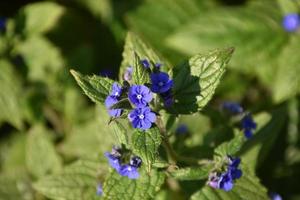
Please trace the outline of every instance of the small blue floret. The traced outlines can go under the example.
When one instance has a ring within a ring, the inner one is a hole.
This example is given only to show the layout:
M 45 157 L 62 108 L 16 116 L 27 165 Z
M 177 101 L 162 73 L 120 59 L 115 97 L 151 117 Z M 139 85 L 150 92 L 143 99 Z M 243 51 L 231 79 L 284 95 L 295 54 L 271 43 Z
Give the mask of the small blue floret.
M 224 102 L 222 105 L 222 109 L 223 109 L 230 112 L 232 114 L 241 114 L 243 112 L 243 108 L 240 105 L 240 104 L 233 102 Z
M 137 108 L 131 111 L 128 115 L 129 120 L 135 129 L 136 128 L 143 130 L 146 130 L 150 128 L 151 128 L 153 122 L 154 123 L 156 121 L 156 117 L 155 113 L 153 113 L 149 107 L 145 107 L 141 108 Z
M 248 113 L 242 118 L 241 125 L 243 130 L 246 138 L 248 138 L 248 139 L 252 137 L 254 129 L 255 130 L 257 126 L 257 125 L 253 119 L 251 114 L 249 113 Z
M 151 83 L 152 83 L 151 87 L 151 91 L 155 93 L 164 93 L 171 89 L 173 86 L 173 80 L 170 80 L 168 74 L 164 72 L 160 72 L 158 73 L 153 73 L 150 75 Z
M 148 60 L 146 59 L 142 59 L 144 60 L 141 60 L 142 65 L 146 68 L 150 68 L 150 64 Z
M 283 28 L 288 32 L 294 32 L 298 30 L 300 26 L 300 15 L 297 13 L 291 13 L 285 16 L 284 17 L 282 23 Z
M 126 176 L 130 179 L 137 179 L 139 177 L 139 173 L 137 168 L 133 166 L 129 165 L 125 164 L 127 165 L 122 165 L 119 171 L 119 174 L 122 176 Z
M 147 106 L 150 101 L 151 103 L 151 101 L 153 97 L 151 92 L 148 87 L 147 87 L 143 85 L 134 85 L 132 86 L 131 86 L 128 93 L 128 97 L 132 104 L 139 108 Z
M 103 189 L 101 184 L 99 183 L 97 186 L 96 191 L 97 189 L 96 193 L 98 196 L 102 196 L 103 192 Z
M 133 67 L 129 66 L 131 67 L 127 67 L 125 71 L 124 76 L 123 75 L 124 80 L 129 81 L 131 81 L 132 77 Z

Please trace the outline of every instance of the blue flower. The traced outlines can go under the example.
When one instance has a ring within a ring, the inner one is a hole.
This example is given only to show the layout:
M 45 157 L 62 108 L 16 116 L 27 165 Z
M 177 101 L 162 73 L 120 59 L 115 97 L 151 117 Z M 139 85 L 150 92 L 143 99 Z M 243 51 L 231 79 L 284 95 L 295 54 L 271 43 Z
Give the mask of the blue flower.
M 103 189 L 101 184 L 99 182 L 96 189 L 96 193 L 98 196 L 102 196 L 103 192 Z
M 133 67 L 129 66 L 131 67 L 127 67 L 125 72 L 123 76 L 124 80 L 129 81 L 131 81 L 132 77 Z
M 143 85 L 134 85 L 130 87 L 128 94 L 129 99 L 135 106 L 139 108 L 147 106 L 150 101 L 151 103 L 152 97 L 153 99 L 152 94 L 148 87 L 147 87 Z
M 122 109 L 110 109 L 114 104 L 118 103 L 119 100 L 116 98 L 112 96 L 108 96 L 105 101 L 105 105 L 107 109 L 110 116 L 113 117 L 117 117 L 121 116 L 122 112 Z
M 139 177 L 139 173 L 137 168 L 131 165 L 125 164 L 127 165 L 122 165 L 119 171 L 118 171 L 121 176 L 126 176 L 130 179 L 137 179 Z
M 175 132 L 177 134 L 186 134 L 188 131 L 188 127 L 184 124 L 180 124 L 177 128 Z
M 238 167 L 241 161 L 240 158 L 234 158 L 230 156 L 227 156 L 228 162 L 227 166 L 226 171 L 220 174 L 215 172 L 210 174 L 208 184 L 209 185 L 214 188 L 217 189 L 221 189 L 225 191 L 230 191 L 233 187 L 235 178 L 236 179 L 238 179 L 242 176 L 242 172 Z
M 117 83 L 113 83 L 111 92 L 110 93 L 105 100 L 105 105 L 108 111 L 109 115 L 113 117 L 117 117 L 121 116 L 122 112 L 122 109 L 110 109 L 114 104 L 118 103 L 120 97 L 122 93 L 122 87 Z
M 230 191 L 233 187 L 233 180 L 230 173 L 228 172 L 224 172 L 226 173 L 222 173 L 219 180 L 218 181 L 218 187 L 219 189 L 223 189 L 225 191 Z
M 300 26 L 300 18 L 299 14 L 295 13 L 291 13 L 284 16 L 282 23 L 283 28 L 288 32 L 293 32 L 298 30 Z
M 158 73 L 153 73 L 150 75 L 151 83 L 152 81 L 151 89 L 153 92 L 158 93 L 162 93 L 166 92 L 173 87 L 173 80 L 170 80 L 168 74 L 164 72 L 160 72 Z
M 110 166 L 116 170 L 117 171 L 119 171 L 121 167 L 120 159 L 120 155 L 113 153 L 105 152 L 104 154 L 108 160 Z
M 251 114 L 249 113 L 248 113 L 242 118 L 241 125 L 245 135 L 248 139 L 252 137 L 253 133 L 254 129 L 255 130 L 257 125 L 256 124 L 253 119 Z
M 135 156 L 131 158 L 130 163 L 131 166 L 138 168 L 141 166 L 142 162 L 141 158 L 137 156 Z
M 270 196 L 271 200 L 282 200 L 282 198 L 279 194 L 275 193 L 271 193 Z
M 119 98 L 121 96 L 122 92 L 122 86 L 115 82 L 116 83 L 113 83 L 112 87 L 112 91 L 110 92 L 110 96 L 117 98 Z
M 223 109 L 228 111 L 233 114 L 239 114 L 243 112 L 243 108 L 237 103 L 233 102 L 224 102 L 222 105 L 222 107 Z
M 134 128 L 136 128 L 140 129 L 145 130 L 149 129 L 156 120 L 156 115 L 153 113 L 149 107 L 144 107 L 142 108 L 137 108 L 131 111 L 128 116 L 129 120 L 132 124 Z
M 150 64 L 148 60 L 147 59 L 143 59 L 142 61 L 141 59 L 141 64 L 146 68 L 150 68 Z
M 7 19 L 4 17 L 0 17 L 0 31 L 5 31 L 6 27 L 6 23 Z

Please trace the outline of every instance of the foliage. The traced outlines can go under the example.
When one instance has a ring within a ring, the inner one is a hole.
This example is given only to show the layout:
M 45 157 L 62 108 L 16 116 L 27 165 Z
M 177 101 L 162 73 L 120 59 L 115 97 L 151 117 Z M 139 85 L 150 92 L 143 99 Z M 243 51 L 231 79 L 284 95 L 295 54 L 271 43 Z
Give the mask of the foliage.
M 0 126 L 1 133 L 0 148 L 0 199 L 58 199 L 176 199 L 270 199 L 269 194 L 273 192 L 279 193 L 285 199 L 299 199 L 299 173 L 300 153 L 299 138 L 300 82 L 299 31 L 288 32 L 282 24 L 282 18 L 290 13 L 300 13 L 300 1 L 247 0 L 239 3 L 226 0 L 203 1 L 199 0 L 134 0 L 126 2 L 118 2 L 110 0 L 78 0 L 70 2 L 63 0 L 22 3 L 15 8 L 0 3 Z M 138 129 L 129 116 L 133 109 L 141 109 L 127 95 L 132 85 L 142 85 L 150 89 L 151 99 L 145 104 L 150 110 L 148 114 L 155 119 L 150 128 Z M 231 158 L 241 158 L 241 163 L 237 169 L 242 171 L 242 176 L 233 181 L 233 188 L 227 192 L 220 184 L 220 177 L 230 170 Z M 113 169 L 105 156 L 112 150 L 120 149 L 121 158 L 117 156 L 120 167 L 137 170 L 139 177 L 133 180 L 120 169 Z M 164 73 L 170 83 L 166 92 L 151 92 L 155 80 L 150 75 L 154 73 Z M 253 135 L 249 140 L 245 136 L 246 129 L 242 122 L 246 114 L 251 114 L 254 124 Z M 227 101 L 240 102 L 244 111 L 233 114 L 222 105 Z M 112 94 L 113 83 L 118 83 L 122 88 L 121 94 Z M 111 116 L 107 110 L 121 109 L 121 116 Z M 107 106 L 108 95 L 115 99 L 117 103 Z M 125 80 L 124 75 L 132 66 L 131 79 Z M 142 160 L 141 166 L 131 161 L 136 157 Z M 213 178 L 219 178 L 218 186 L 213 186 Z M 4 24 L 1 15 L 8 15 Z M 102 194 L 98 193 L 101 185 Z

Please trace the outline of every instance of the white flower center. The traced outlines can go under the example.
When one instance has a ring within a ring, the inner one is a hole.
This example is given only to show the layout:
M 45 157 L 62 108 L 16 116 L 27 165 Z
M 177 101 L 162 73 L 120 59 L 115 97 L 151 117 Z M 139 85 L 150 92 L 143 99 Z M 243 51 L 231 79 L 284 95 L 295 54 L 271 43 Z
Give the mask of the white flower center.
M 115 96 L 119 96 L 119 92 L 115 92 Z
M 138 94 L 136 97 L 138 98 L 136 99 L 140 99 L 138 100 L 142 99 L 142 95 Z
M 164 84 L 162 81 L 158 83 L 159 86 L 163 86 Z
M 140 115 L 139 116 L 140 119 L 144 119 L 144 115 L 142 114 Z

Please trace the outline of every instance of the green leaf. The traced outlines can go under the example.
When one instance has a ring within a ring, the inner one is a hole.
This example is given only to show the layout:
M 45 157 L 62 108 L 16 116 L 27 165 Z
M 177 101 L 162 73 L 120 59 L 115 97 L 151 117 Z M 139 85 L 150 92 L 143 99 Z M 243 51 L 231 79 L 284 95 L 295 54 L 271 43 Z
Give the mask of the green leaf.
M 24 61 L 28 67 L 29 71 L 28 72 L 29 79 L 35 81 L 47 82 L 54 75 L 62 70 L 65 62 L 59 49 L 50 42 L 45 37 L 41 36 L 32 36 L 27 39 L 23 42 L 17 44 L 16 48 L 16 52 L 22 55 Z
M 150 171 L 151 165 L 156 159 L 158 152 L 157 153 L 159 145 L 160 147 L 161 141 L 161 137 L 159 129 L 156 126 L 146 131 L 141 131 L 137 130 L 133 133 L 132 138 L 132 144 L 133 152 L 142 158 L 143 162 L 147 167 L 148 171 L 149 169 Z
M 110 107 L 110 109 L 132 109 L 132 107 L 128 98 L 125 98 L 118 101 L 118 102 Z
M 132 12 L 127 16 L 127 21 L 131 29 L 142 36 L 147 41 L 162 53 L 168 58 L 172 58 L 175 63 L 180 62 L 181 55 L 180 57 L 177 52 L 176 52 L 166 46 L 166 40 L 170 34 L 174 33 L 177 30 L 181 30 L 184 25 L 189 22 L 202 15 L 210 6 L 216 2 L 212 1 L 207 1 L 191 0 L 187 1 L 183 0 L 155 0 L 153 1 L 147 1 L 140 6 Z
M 173 90 L 175 101 L 174 105 L 169 109 L 169 112 L 179 114 L 187 114 L 199 111 L 205 106 L 212 97 L 219 82 L 225 70 L 225 67 L 229 61 L 233 52 L 234 48 L 227 48 L 229 49 L 215 50 L 210 52 L 206 54 L 201 54 L 194 56 L 182 65 L 178 66 L 174 69 L 173 75 L 174 79 L 174 86 Z
M 69 71 L 71 72 L 78 84 L 82 89 L 84 92 L 93 102 L 103 104 L 106 98 L 109 94 L 112 87 L 112 85 L 114 81 L 108 78 L 106 78 L 94 75 L 92 76 L 86 76 L 82 75 L 74 70 Z
M 165 176 L 162 172 L 159 172 L 153 169 L 150 173 L 146 172 L 143 168 L 139 169 L 140 175 L 139 179 L 134 180 L 126 178 L 128 177 L 120 176 L 116 171 L 112 171 L 106 179 L 103 188 L 103 199 L 126 200 L 142 200 L 153 199 L 159 190 L 161 186 L 164 182 Z
M 28 169 L 30 173 L 37 177 L 41 177 L 47 174 L 60 171 L 62 166 L 62 162 L 60 158 L 56 152 L 54 147 L 49 138 L 48 131 L 42 126 L 36 126 L 30 130 L 29 135 L 27 139 L 26 150 L 26 164 Z
M 107 112 L 104 106 L 100 105 L 94 111 L 94 115 L 93 115 L 83 123 L 78 124 L 71 129 L 68 133 L 63 143 L 61 144 L 60 149 L 64 155 L 75 157 L 81 157 L 91 155 L 98 153 L 102 156 L 104 156 L 104 152 L 108 151 L 115 143 L 115 139 L 113 135 L 115 126 L 114 128 L 113 122 L 110 124 L 108 124 L 110 117 Z
M 16 170 L 18 171 L 13 171 L 10 173 L 1 174 L 0 177 L 0 199 L 3 200 L 8 200 L 25 199 L 24 197 L 28 198 L 29 199 L 34 199 L 30 181 L 30 179 L 24 170 Z
M 107 23 L 111 22 L 113 15 L 113 9 L 111 4 L 111 0 L 76 0 L 76 1 L 88 10 L 96 17 L 101 19 L 106 23 Z
M 235 132 L 235 137 L 231 140 L 227 142 L 225 142 L 218 146 L 215 150 L 215 154 L 223 158 L 224 157 L 228 155 L 232 155 L 233 156 L 237 154 L 240 150 L 245 141 L 245 137 L 243 133 L 237 130 Z
M 88 200 L 99 199 L 99 196 L 96 195 L 96 188 L 98 183 L 97 178 L 97 171 L 99 168 L 99 162 L 94 159 L 82 159 L 71 165 L 65 168 L 62 173 L 42 178 L 41 180 L 34 184 L 34 188 L 40 193 L 47 197 L 47 198 L 59 200 L 65 199 L 80 200 Z
M 163 61 L 163 59 L 159 57 L 155 51 L 153 50 L 139 38 L 136 34 L 129 32 L 125 40 L 125 44 L 123 54 L 122 53 L 123 59 L 120 69 L 120 73 L 119 77 L 121 81 L 123 79 L 123 75 L 127 67 L 132 66 L 136 66 L 137 64 L 137 59 L 135 55 L 136 54 L 141 59 L 147 59 L 154 62 L 159 62 Z M 168 66 L 168 63 L 164 63 L 164 65 Z
M 174 178 L 180 180 L 198 180 L 207 179 L 209 175 L 210 171 L 211 170 L 213 166 L 211 165 L 203 165 L 205 166 L 183 168 L 181 169 L 175 170 L 177 171 L 170 172 L 170 175 Z
M 281 56 L 278 57 L 279 68 L 278 69 L 276 77 L 275 75 L 275 80 L 271 88 L 272 88 L 273 92 L 273 99 L 274 99 L 276 103 L 280 103 L 300 93 L 300 80 L 299 76 L 300 72 L 300 68 L 299 66 L 300 60 L 299 56 L 296 56 L 295 53 L 300 51 L 300 48 L 298 44 L 300 43 L 300 38 L 295 36 L 293 37 L 292 37 L 289 43 L 283 50 Z
M 258 178 L 251 173 L 244 169 L 242 169 L 243 173 L 243 176 L 234 183 L 234 186 L 232 190 L 228 192 L 218 189 L 214 189 L 209 186 L 206 186 L 194 194 L 192 195 L 191 200 L 200 200 L 204 199 L 215 200 L 232 200 L 236 199 L 251 200 L 269 200 L 269 197 L 268 197 L 266 188 L 262 185 L 260 183 Z
M 111 124 L 113 131 L 116 137 L 119 141 L 120 144 L 123 144 L 127 146 L 128 149 L 129 147 L 129 142 L 127 134 L 127 130 L 121 122 L 117 120 L 114 120 Z
M 64 7 L 60 6 L 60 5 L 53 2 L 43 2 L 39 3 L 36 3 L 27 5 L 27 6 L 22 9 L 20 14 L 19 17 L 20 20 L 25 20 L 24 31 L 24 33 L 28 35 L 33 34 L 38 34 L 46 32 L 52 28 L 56 25 L 57 25 L 58 21 L 65 11 Z
M 146 68 L 142 65 L 140 57 L 136 54 L 134 54 L 134 60 L 133 71 L 132 75 L 133 81 L 135 84 L 140 85 L 151 82 L 150 81 L 149 74 Z
M 276 2 L 272 1 L 268 2 L 254 1 L 249 1 L 247 5 L 230 7 L 212 6 L 203 4 L 214 4 L 210 2 L 193 0 L 184 2 L 181 0 L 176 0 L 171 3 L 167 0 L 147 2 L 129 16 L 129 24 L 131 29 L 145 37 L 150 44 L 161 51 L 176 63 L 180 57 L 193 55 L 197 53 L 220 47 L 233 46 L 237 49 L 235 59 L 231 62 L 230 67 L 244 73 L 250 73 L 258 75 L 259 79 L 265 83 L 272 85 L 274 78 L 274 69 L 276 66 L 274 58 L 278 57 L 282 48 L 288 39 L 288 35 L 286 34 L 281 26 L 282 14 Z M 151 13 L 158 13 L 154 18 Z M 261 52 L 256 49 L 263 49 Z
M 8 122 L 18 129 L 22 129 L 23 125 L 22 119 L 23 115 L 21 107 L 22 93 L 21 82 L 18 76 L 14 70 L 13 67 L 8 61 L 4 60 L 0 60 L 0 71 L 1 69 L 0 78 L 0 87 L 1 85 L 0 94 L 0 123 L 4 121 Z

